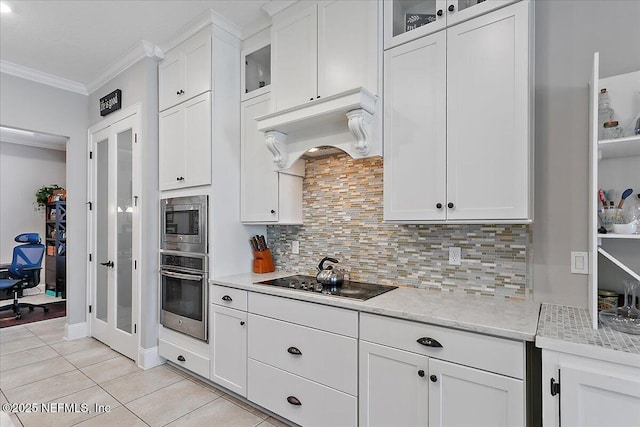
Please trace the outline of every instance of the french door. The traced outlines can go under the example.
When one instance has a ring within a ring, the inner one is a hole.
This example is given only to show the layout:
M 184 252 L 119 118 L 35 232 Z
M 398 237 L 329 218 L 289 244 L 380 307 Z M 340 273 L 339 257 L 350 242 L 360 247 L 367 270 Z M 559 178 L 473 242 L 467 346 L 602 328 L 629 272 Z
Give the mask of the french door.
M 138 168 L 140 155 L 137 141 L 139 132 L 140 120 L 137 107 L 121 112 L 119 116 L 102 122 L 89 130 L 89 198 L 90 203 L 89 218 L 89 281 L 90 330 L 92 336 L 108 345 L 116 351 L 137 361 L 138 347 L 139 290 L 140 282 L 137 265 L 140 249 L 140 219 L 138 201 L 139 173 Z

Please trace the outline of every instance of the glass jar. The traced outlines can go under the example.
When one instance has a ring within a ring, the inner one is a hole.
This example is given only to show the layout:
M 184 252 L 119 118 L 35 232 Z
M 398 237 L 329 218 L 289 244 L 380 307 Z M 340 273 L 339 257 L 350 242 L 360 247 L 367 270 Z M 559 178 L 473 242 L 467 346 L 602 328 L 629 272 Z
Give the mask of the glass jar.
M 604 130 L 603 126 L 605 123 L 613 120 L 614 110 L 611 108 L 609 96 L 606 88 L 602 88 L 600 91 L 598 103 L 598 117 L 599 139 L 606 139 Z
M 600 289 L 602 290 L 598 290 L 598 311 L 606 310 L 618 307 L 618 293 L 614 291 L 606 290 Z
M 623 134 L 623 130 L 619 125 L 618 121 L 606 121 L 603 126 L 604 130 L 603 139 L 612 139 L 621 138 Z

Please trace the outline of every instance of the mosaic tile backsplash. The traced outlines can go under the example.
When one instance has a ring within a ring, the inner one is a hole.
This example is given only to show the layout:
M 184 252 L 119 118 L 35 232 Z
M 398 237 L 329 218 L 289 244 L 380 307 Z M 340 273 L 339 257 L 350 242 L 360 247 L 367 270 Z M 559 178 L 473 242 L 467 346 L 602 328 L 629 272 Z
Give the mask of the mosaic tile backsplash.
M 520 298 L 529 297 L 527 260 L 530 252 L 530 227 L 525 225 L 400 225 L 383 223 L 383 160 L 379 157 L 355 160 L 344 154 L 307 160 L 303 191 L 303 226 L 271 225 L 267 227 L 267 238 L 278 269 L 315 275 L 315 268 L 323 256 L 331 256 L 340 260 L 339 266 L 349 269 L 352 280 L 426 288 L 436 288 L 450 292 L 462 292 Z M 448 265 L 449 246 L 461 247 L 462 253 L 462 266 Z M 300 255 L 291 254 L 291 243 L 294 239 L 300 241 Z

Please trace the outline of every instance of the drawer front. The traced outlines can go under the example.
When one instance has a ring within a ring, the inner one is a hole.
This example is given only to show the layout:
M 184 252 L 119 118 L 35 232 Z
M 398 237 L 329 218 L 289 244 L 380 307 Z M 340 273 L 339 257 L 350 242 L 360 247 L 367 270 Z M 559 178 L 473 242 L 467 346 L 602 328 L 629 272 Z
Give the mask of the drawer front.
M 344 426 L 355 427 L 357 423 L 357 399 L 352 396 L 251 359 L 249 359 L 248 368 L 248 396 L 249 400 L 279 415 L 305 427 L 322 426 L 340 427 Z M 295 405 L 295 398 L 301 405 Z
M 360 339 L 441 359 L 521 379 L 524 379 L 525 351 L 523 342 L 508 340 L 485 335 L 467 332 L 409 321 L 362 313 L 360 317 Z M 427 338 L 422 341 L 433 346 L 424 345 L 417 342 L 422 338 Z M 434 340 L 442 346 L 437 347 Z
M 159 355 L 172 362 L 203 377 L 208 378 L 209 376 L 209 359 L 203 357 L 197 354 L 160 339 L 159 342 Z
M 249 357 L 289 372 L 356 396 L 357 392 L 357 339 L 347 337 L 252 314 L 249 314 Z
M 322 330 L 348 336 L 354 338 L 358 338 L 358 312 L 350 310 L 327 306 L 284 298 L 254 293 L 249 293 L 248 311 L 252 313 Z
M 247 291 L 227 287 L 216 285 L 210 285 L 210 303 L 219 305 L 244 311 L 247 311 Z

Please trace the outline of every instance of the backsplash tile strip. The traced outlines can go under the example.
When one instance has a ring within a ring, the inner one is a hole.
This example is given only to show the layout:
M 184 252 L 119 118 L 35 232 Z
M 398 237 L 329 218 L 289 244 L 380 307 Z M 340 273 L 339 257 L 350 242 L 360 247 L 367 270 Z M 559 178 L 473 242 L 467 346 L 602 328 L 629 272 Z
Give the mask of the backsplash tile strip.
M 303 185 L 303 226 L 289 226 L 273 225 L 267 227 L 267 236 L 277 268 L 307 274 L 315 274 L 315 267 L 323 256 L 338 257 L 341 266 L 349 269 L 352 280 L 437 289 L 447 292 L 461 292 L 517 298 L 527 298 L 531 295 L 527 262 L 530 255 L 530 227 L 525 225 L 399 225 L 383 223 L 383 160 L 379 157 L 355 160 L 345 154 L 309 159 L 306 163 L 306 175 Z M 462 266 L 448 265 L 448 249 L 451 245 L 462 248 Z M 300 255 L 291 255 L 291 243 L 294 239 L 300 241 Z

